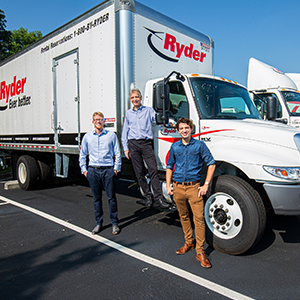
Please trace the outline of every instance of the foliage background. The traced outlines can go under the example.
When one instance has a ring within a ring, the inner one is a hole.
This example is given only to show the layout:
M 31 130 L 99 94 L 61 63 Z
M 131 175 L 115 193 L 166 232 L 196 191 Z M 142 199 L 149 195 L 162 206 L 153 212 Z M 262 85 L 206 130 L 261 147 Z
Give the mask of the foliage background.
M 1 61 L 13 54 L 21 50 L 42 37 L 42 31 L 33 31 L 31 32 L 26 28 L 21 27 L 20 29 L 16 29 L 11 31 L 6 29 L 6 24 L 7 22 L 4 11 L 0 9 L 0 61 Z

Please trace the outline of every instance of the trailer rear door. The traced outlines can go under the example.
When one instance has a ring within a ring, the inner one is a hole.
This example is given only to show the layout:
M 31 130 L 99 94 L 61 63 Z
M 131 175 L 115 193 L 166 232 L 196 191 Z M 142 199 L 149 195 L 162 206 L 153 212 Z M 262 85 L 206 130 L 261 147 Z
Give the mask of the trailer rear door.
M 79 137 L 80 130 L 79 125 L 79 72 L 78 49 L 76 49 L 53 59 L 54 100 L 54 123 L 55 143 L 57 148 L 68 146 L 78 147 L 80 142 Z

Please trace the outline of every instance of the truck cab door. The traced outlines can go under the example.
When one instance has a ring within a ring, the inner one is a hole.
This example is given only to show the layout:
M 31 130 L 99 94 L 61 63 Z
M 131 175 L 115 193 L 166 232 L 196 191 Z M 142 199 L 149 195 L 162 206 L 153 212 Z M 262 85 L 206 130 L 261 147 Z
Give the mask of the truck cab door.
M 164 170 L 166 166 L 168 160 L 170 148 L 173 142 L 179 141 L 181 137 L 174 126 L 179 119 L 183 117 L 189 118 L 193 120 L 195 125 L 195 132 L 193 132 L 193 137 L 199 139 L 199 134 L 198 117 L 196 113 L 196 109 L 193 109 L 193 103 L 189 94 L 188 84 L 185 88 L 185 84 L 180 81 L 170 81 L 169 83 L 170 91 L 169 95 L 170 103 L 170 108 L 168 112 L 169 122 L 168 126 L 153 124 L 154 142 L 154 150 L 156 157 L 157 162 L 157 166 L 159 170 Z
M 267 101 L 267 97 L 271 96 L 276 98 L 276 106 L 277 110 L 276 121 L 287 123 L 289 120 L 289 116 L 286 112 L 286 108 L 284 104 L 283 107 L 278 98 L 278 96 L 274 93 L 262 93 L 257 95 L 259 96 L 258 98 L 256 94 L 253 95 L 253 101 L 256 107 L 256 108 L 263 119 L 267 119 L 265 115 L 262 115 L 265 109 L 263 108 L 264 102 L 259 98 L 261 98 L 265 101 Z M 285 119 L 286 121 L 286 122 L 284 121 Z
M 76 49 L 53 59 L 53 77 L 54 97 L 53 124 L 55 144 L 56 148 L 66 147 L 79 148 L 80 144 L 79 109 L 79 72 L 78 49 Z

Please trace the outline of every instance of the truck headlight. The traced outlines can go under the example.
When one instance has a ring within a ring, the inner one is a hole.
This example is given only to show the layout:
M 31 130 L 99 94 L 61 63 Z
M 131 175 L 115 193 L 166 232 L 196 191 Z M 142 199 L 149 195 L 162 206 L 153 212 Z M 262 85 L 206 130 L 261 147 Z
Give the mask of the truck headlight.
M 299 168 L 295 167 L 277 167 L 267 166 L 263 166 L 264 170 L 276 177 L 278 177 L 282 179 L 291 180 L 299 180 L 300 178 L 300 166 Z

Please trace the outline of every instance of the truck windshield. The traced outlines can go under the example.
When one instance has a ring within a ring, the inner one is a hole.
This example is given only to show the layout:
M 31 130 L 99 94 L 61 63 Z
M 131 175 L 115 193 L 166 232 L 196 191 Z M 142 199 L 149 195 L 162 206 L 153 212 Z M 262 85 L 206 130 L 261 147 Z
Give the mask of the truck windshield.
M 299 93 L 292 91 L 281 91 L 281 92 L 286 103 L 286 104 L 291 116 L 300 116 L 300 93 Z
M 193 90 L 201 112 L 201 117 L 204 119 L 241 119 L 250 118 L 261 119 L 246 89 L 234 84 L 213 79 L 195 77 L 190 79 Z

